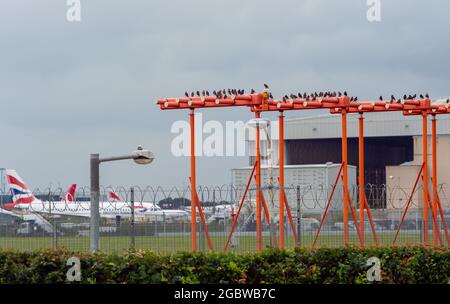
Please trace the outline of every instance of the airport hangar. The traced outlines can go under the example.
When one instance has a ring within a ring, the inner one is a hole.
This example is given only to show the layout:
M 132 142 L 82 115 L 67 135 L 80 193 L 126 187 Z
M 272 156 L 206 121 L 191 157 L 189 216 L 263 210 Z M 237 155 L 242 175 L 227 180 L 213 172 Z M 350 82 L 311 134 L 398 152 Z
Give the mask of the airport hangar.
M 365 175 L 366 187 L 380 190 L 397 188 L 411 191 L 416 177 L 419 172 L 422 162 L 422 116 L 404 116 L 398 112 L 384 112 L 364 114 L 365 154 Z M 341 116 L 328 114 L 308 117 L 292 118 L 285 118 L 285 185 L 306 187 L 311 186 L 316 190 L 318 186 L 328 188 L 328 193 L 338 171 L 341 161 Z M 445 188 L 450 184 L 450 116 L 442 115 L 437 117 L 438 183 Z M 349 114 L 347 123 L 348 145 L 349 183 L 350 191 L 354 193 L 354 204 L 357 197 L 357 191 L 351 191 L 357 187 L 358 165 L 358 114 Z M 278 121 L 272 121 L 270 131 L 272 142 L 272 173 L 276 184 L 278 173 Z M 255 160 L 255 156 L 250 156 L 248 167 L 232 169 L 232 184 L 237 187 L 245 184 Z M 390 208 L 392 204 L 405 204 L 400 198 L 398 202 L 385 202 L 390 199 L 380 193 L 380 199 L 368 200 L 372 208 Z M 246 135 L 248 149 L 250 153 L 255 149 L 254 132 L 247 130 Z M 327 200 L 323 197 L 320 202 L 316 201 L 310 209 L 316 213 L 322 212 Z M 262 178 L 266 183 L 267 173 L 267 156 L 262 156 Z M 289 205 L 296 209 L 296 196 L 292 191 L 288 196 Z M 266 151 L 266 136 L 261 132 L 261 148 L 262 154 Z M 422 199 L 418 192 L 415 197 L 419 203 Z M 428 125 L 428 134 L 431 134 L 431 121 Z M 339 203 L 333 203 L 335 209 L 340 209 Z M 429 142 L 429 153 L 431 153 L 431 139 Z M 427 155 L 431 164 L 431 154 Z M 337 189 L 341 187 L 338 183 Z

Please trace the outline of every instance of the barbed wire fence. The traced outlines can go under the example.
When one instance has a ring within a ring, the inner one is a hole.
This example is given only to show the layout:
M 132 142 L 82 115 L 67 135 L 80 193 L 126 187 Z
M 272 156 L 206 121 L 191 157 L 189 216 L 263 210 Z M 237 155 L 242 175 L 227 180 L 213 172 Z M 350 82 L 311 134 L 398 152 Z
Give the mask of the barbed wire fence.
M 134 221 L 131 221 L 130 187 L 101 187 L 100 250 L 106 252 L 122 252 L 131 248 L 167 253 L 191 250 L 191 190 L 189 186 L 180 188 L 144 187 L 134 188 Z M 65 248 L 71 251 L 89 251 L 89 236 L 90 192 L 88 187 L 80 187 L 71 203 L 65 201 L 65 190 L 58 188 L 34 189 L 33 193 L 43 203 L 30 205 L 26 210 L 6 208 L 5 204 L 11 203 L 11 197 L 7 191 L 0 194 L 0 249 L 26 251 L 47 248 Z M 223 252 L 235 219 L 236 229 L 231 240 L 229 251 L 240 253 L 256 251 L 256 189 L 250 188 L 243 203 L 240 216 L 236 220 L 236 214 L 245 189 L 245 185 L 239 186 L 222 185 L 218 186 L 198 186 L 197 193 L 206 218 L 207 228 L 213 244 L 214 251 Z M 292 248 L 296 246 L 311 247 L 332 188 L 325 186 L 304 186 L 291 185 L 284 187 L 294 226 L 285 216 L 285 248 Z M 371 210 L 375 229 L 380 245 L 391 245 L 412 190 L 398 186 L 392 187 L 373 185 L 365 185 L 366 197 Z M 317 241 L 317 246 L 343 246 L 343 235 L 342 204 L 344 192 L 341 187 L 337 187 Z M 396 244 L 420 244 L 423 237 L 422 216 L 423 212 L 422 189 L 420 185 L 412 195 L 411 203 Z M 279 232 L 278 189 L 265 187 L 264 194 L 266 205 L 273 206 L 272 215 L 275 230 Z M 446 223 L 450 227 L 450 186 L 443 183 L 437 188 Z M 199 216 L 197 222 L 197 247 L 200 252 L 208 250 L 207 242 Z M 263 209 L 263 247 L 273 246 L 277 241 L 272 239 L 267 219 Z M 358 186 L 353 186 L 349 190 L 354 209 L 359 212 Z M 370 224 L 367 220 L 364 224 L 367 246 L 375 245 Z M 358 234 L 353 220 L 350 216 L 350 243 L 358 245 Z M 296 244 L 292 227 L 299 234 L 299 240 Z M 430 235 L 433 227 L 430 211 L 429 227 Z M 119 199 L 111 199 L 109 192 L 115 193 Z M 443 233 L 443 222 L 439 219 L 439 230 Z

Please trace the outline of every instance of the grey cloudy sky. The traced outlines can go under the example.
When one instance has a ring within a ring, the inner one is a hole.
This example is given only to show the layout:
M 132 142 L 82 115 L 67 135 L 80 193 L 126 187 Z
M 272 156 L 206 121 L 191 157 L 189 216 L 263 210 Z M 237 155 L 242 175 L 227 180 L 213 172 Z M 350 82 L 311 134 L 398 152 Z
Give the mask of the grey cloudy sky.
M 66 22 L 66 0 L 0 0 L 0 133 L 2 137 L 0 152 L 0 167 L 15 168 L 32 187 L 59 186 L 66 188 L 72 182 L 89 185 L 89 153 L 98 152 L 103 155 L 123 154 L 141 144 L 155 152 L 157 159 L 152 165 L 142 167 L 123 162 L 102 166 L 102 185 L 148 185 L 179 186 L 188 182 L 188 158 L 174 158 L 170 152 L 171 126 L 174 121 L 188 118 L 186 111 L 160 111 L 153 103 L 154 98 L 183 95 L 185 90 L 224 87 L 261 88 L 262 82 L 268 82 L 275 96 L 298 90 L 347 90 L 362 99 L 407 92 L 428 92 L 433 96 L 450 95 L 450 24 L 449 20 L 450 2 L 442 0 L 381 0 L 381 23 L 369 23 L 366 18 L 367 6 L 365 0 L 284 0 L 280 1 L 242 0 L 213 1 L 209 0 L 128 1 L 82 0 L 81 23 Z M 198 162 L 198 184 L 222 184 L 230 181 L 230 169 L 248 163 L 244 157 L 202 158 Z M 204 119 L 231 120 L 247 120 L 251 117 L 247 109 L 205 110 Z M 286 116 L 311 115 L 311 113 L 288 113 Z

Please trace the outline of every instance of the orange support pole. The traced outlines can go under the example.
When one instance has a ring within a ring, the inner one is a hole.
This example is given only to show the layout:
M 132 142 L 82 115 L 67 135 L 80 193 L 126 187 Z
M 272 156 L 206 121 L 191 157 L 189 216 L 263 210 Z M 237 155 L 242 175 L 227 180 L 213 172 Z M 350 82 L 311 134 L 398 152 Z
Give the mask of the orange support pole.
M 213 251 L 213 245 L 207 229 L 206 219 L 202 210 L 201 204 L 196 191 L 194 192 L 195 196 L 195 202 L 198 209 L 199 214 L 202 224 L 207 241 L 209 250 Z
M 364 165 L 365 167 L 364 160 L 364 122 L 363 113 L 360 113 L 359 120 L 359 151 L 359 208 L 360 228 L 361 242 L 361 246 L 364 247 L 365 245 L 365 217 L 364 213 L 365 207 L 365 196 L 364 187 L 365 183 L 364 174 Z
M 196 176 L 195 152 L 195 123 L 194 110 L 192 109 L 190 113 L 190 165 L 191 175 L 190 179 L 191 193 L 191 248 L 192 252 L 196 252 L 197 243 L 196 232 Z
M 283 189 L 283 193 L 286 210 L 287 215 L 290 223 L 291 229 L 293 233 L 295 242 L 295 244 L 298 244 L 298 236 L 291 213 L 288 201 L 284 190 Z
M 351 212 L 350 213 L 354 221 L 356 230 L 360 241 L 360 245 L 362 246 L 362 241 L 361 232 L 357 218 L 356 213 L 353 206 L 353 203 L 349 194 L 348 195 L 349 201 L 348 199 L 349 204 L 349 208 Z M 345 189 L 344 190 L 345 192 Z
M 393 245 L 395 244 L 399 233 L 403 222 L 406 215 L 411 202 L 421 174 L 424 168 L 424 164 L 422 162 L 422 165 L 417 176 L 412 190 L 406 205 L 400 222 L 397 229 L 396 233 L 393 240 Z
M 262 206 L 264 210 L 265 219 L 267 220 L 267 224 L 270 224 L 270 220 L 271 221 L 269 212 L 264 196 L 264 194 L 261 194 L 261 200 Z
M 440 202 L 440 200 L 438 195 L 436 192 L 437 201 L 436 201 L 439 211 L 442 223 L 444 230 L 445 235 L 447 242 L 447 246 L 450 246 L 450 238 L 444 215 Z
M 320 223 L 312 243 L 312 248 L 314 248 L 319 235 L 324 221 L 326 216 L 337 185 L 343 169 L 343 164 L 341 164 L 341 165 L 335 180 L 332 186 L 332 190 L 329 197 L 324 211 L 322 215 Z
M 377 246 L 379 245 L 378 238 L 376 232 L 376 231 L 373 220 L 371 215 L 370 208 L 369 203 L 368 205 L 367 199 L 364 193 L 364 203 L 367 211 L 367 215 L 371 226 L 372 231 L 375 244 Z
M 232 223 L 232 227 L 228 238 L 225 247 L 224 252 L 226 252 L 228 248 L 233 234 L 238 220 L 241 212 L 242 207 L 246 197 L 251 181 L 255 172 L 256 166 L 257 166 L 257 162 L 255 162 L 255 163 L 249 177 L 242 197 L 238 208 L 237 213 Z
M 349 204 L 348 195 L 348 170 L 347 166 L 348 162 L 347 157 L 347 114 L 346 109 L 342 109 L 342 154 L 343 176 L 343 186 L 346 190 L 345 192 L 344 190 L 343 211 L 344 237 L 344 245 L 348 245 L 349 239 L 348 213 L 348 202 Z
M 439 231 L 438 226 L 438 222 L 437 215 L 432 212 L 432 220 L 433 232 L 438 231 Z M 434 236 L 437 238 L 436 243 L 437 244 L 433 243 L 434 246 L 437 247 L 439 242 L 439 244 L 441 247 L 443 243 L 441 234 L 434 233 Z M 427 201 L 430 209 L 433 210 L 433 206 L 432 205 L 433 203 L 430 197 L 430 195 L 428 195 L 428 197 Z
M 258 254 L 262 249 L 262 236 L 261 213 L 261 166 L 260 143 L 260 129 L 256 127 L 256 137 L 255 141 L 256 149 L 256 160 L 257 164 L 256 169 L 256 189 L 257 187 L 256 196 L 256 222 L 257 250 Z M 255 112 L 255 117 L 260 119 L 260 112 Z
M 440 232 L 439 225 L 437 219 L 437 200 L 438 202 L 437 193 L 437 146 L 436 139 L 437 135 L 436 124 L 436 115 L 432 115 L 432 186 L 433 198 L 431 202 L 433 217 L 436 221 L 435 229 L 432 231 L 434 232 L 433 237 L 433 242 L 436 247 L 438 239 L 438 233 L 440 237 Z
M 423 233 L 424 231 L 423 243 L 424 247 L 429 245 L 428 234 L 428 206 L 427 202 L 428 196 L 428 132 L 427 119 L 427 115 L 426 111 L 422 111 L 422 120 L 423 130 L 422 135 L 423 139 L 422 143 L 423 147 L 423 201 Z
M 284 201 L 285 197 L 284 192 L 284 120 L 283 111 L 279 111 L 279 139 L 278 143 L 279 147 L 279 235 L 280 233 L 279 240 L 279 248 L 282 249 L 284 248 L 284 236 L 285 232 L 284 225 Z

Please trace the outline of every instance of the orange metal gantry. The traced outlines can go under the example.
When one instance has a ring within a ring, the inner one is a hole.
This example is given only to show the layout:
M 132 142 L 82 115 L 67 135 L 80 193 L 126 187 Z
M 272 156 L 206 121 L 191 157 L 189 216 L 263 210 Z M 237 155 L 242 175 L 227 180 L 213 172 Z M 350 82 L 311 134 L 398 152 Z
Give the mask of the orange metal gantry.
M 428 246 L 428 203 L 431 204 L 435 245 L 439 240 L 436 213 L 439 208 L 443 226 L 445 222 L 437 193 L 436 143 L 435 114 L 450 114 L 449 104 L 431 104 L 430 99 L 390 100 L 352 102 L 348 96 L 309 98 L 300 98 L 277 100 L 270 98 L 271 93 L 267 89 L 260 93 L 225 96 L 200 96 L 158 99 L 156 102 L 162 110 L 181 109 L 190 109 L 191 145 L 191 174 L 190 178 L 191 190 L 191 217 L 192 251 L 196 251 L 196 208 L 200 215 L 210 250 L 213 250 L 196 189 L 196 181 L 194 139 L 194 110 L 199 108 L 234 107 L 249 107 L 258 119 L 263 111 L 279 111 L 279 208 L 280 212 L 279 247 L 284 248 L 284 211 L 286 210 L 296 242 L 298 238 L 295 232 L 292 218 L 284 189 L 284 111 L 296 110 L 329 109 L 332 114 L 341 114 L 342 130 L 342 164 L 335 182 L 313 242 L 314 246 L 326 215 L 335 189 L 338 182 L 341 177 L 344 191 L 343 210 L 344 236 L 343 241 L 344 245 L 349 244 L 349 210 L 357 228 L 358 235 L 361 247 L 365 245 L 364 230 L 365 214 L 366 209 L 376 245 L 378 242 L 368 203 L 364 191 L 364 144 L 363 113 L 374 112 L 400 111 L 405 115 L 423 115 L 423 154 L 428 155 L 427 130 L 427 115 L 433 115 L 433 133 L 432 137 L 433 145 L 432 179 L 433 183 L 433 202 L 429 201 L 428 182 L 428 160 L 424 156 L 423 164 L 416 181 L 415 188 L 420 175 L 423 171 L 423 188 L 424 206 L 423 210 L 424 235 L 423 244 Z M 347 155 L 347 113 L 359 113 L 359 182 L 360 186 L 359 199 L 359 220 L 358 222 L 348 190 Z M 226 252 L 252 178 L 256 177 L 256 199 L 257 252 L 262 250 L 262 237 L 261 212 L 263 206 L 268 222 L 270 220 L 264 198 L 261 191 L 260 129 L 256 128 L 256 159 L 237 212 L 232 224 L 232 228 L 225 248 Z M 412 198 L 413 191 L 404 211 L 403 219 Z M 444 225 L 447 241 L 449 241 L 447 229 Z M 394 242 L 400 229 L 400 224 Z

